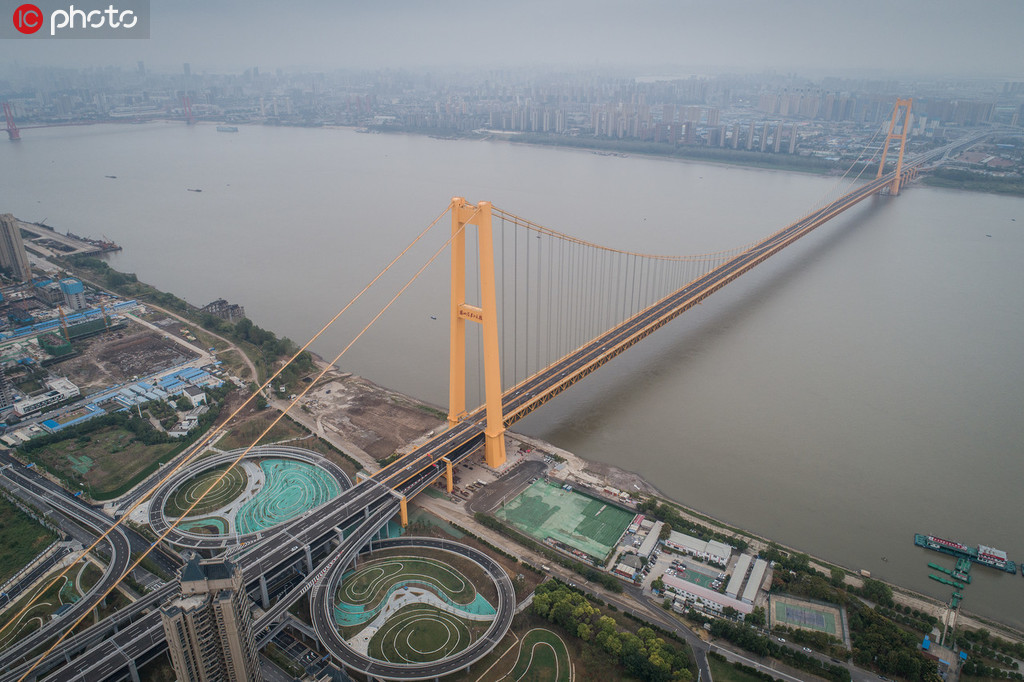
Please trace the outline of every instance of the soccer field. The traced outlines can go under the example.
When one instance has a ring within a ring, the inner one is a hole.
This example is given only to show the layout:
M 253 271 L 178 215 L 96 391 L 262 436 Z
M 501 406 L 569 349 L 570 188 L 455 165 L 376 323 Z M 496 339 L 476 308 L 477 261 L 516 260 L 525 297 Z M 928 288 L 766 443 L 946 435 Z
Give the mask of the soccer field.
M 495 512 L 496 516 L 510 523 L 518 529 L 542 542 L 549 537 L 601 560 L 610 553 L 634 517 L 631 513 L 574 491 L 569 491 L 539 479 L 517 497 Z

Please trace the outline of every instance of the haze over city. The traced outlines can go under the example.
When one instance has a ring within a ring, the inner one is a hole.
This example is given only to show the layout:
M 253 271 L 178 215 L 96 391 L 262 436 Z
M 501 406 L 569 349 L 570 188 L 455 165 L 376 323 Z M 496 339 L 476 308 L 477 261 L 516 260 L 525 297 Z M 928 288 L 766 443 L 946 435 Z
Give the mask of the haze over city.
M 1024 74 L 1024 54 L 1020 49 L 1020 27 L 1024 25 L 1024 4 L 1015 0 L 990 0 L 978 3 L 949 0 L 865 1 L 805 0 L 766 2 L 746 0 L 622 2 L 612 0 L 496 2 L 443 1 L 254 3 L 236 0 L 212 3 L 189 0 L 173 2 L 153 1 L 150 40 L 29 40 L 0 42 L 0 56 L 7 64 L 94 67 L 113 65 L 129 68 L 142 59 L 151 70 L 178 70 L 182 62 L 191 62 L 195 73 L 239 70 L 257 65 L 265 69 L 468 69 L 548 66 L 613 69 L 667 69 L 672 72 L 777 71 L 813 75 L 992 77 L 1011 78 Z

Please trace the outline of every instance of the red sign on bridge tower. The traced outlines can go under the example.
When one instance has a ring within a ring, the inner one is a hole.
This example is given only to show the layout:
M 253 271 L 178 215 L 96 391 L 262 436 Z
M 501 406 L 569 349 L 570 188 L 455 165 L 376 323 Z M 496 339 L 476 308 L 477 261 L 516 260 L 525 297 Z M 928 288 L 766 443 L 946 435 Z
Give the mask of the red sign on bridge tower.
M 20 140 L 20 132 L 14 121 L 12 110 L 10 105 L 7 101 L 2 104 L 6 122 L 6 130 L 11 141 Z

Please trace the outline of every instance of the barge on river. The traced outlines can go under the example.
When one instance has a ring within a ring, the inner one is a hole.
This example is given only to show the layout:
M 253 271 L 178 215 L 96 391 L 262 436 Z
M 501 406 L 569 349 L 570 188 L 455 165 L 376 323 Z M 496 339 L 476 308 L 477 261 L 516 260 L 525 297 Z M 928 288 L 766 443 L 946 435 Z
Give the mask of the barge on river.
M 1017 569 L 1015 562 L 1008 560 L 1006 552 L 980 544 L 977 548 L 966 546 L 960 543 L 930 535 L 915 534 L 915 545 L 954 556 L 958 558 L 964 558 L 976 563 L 998 569 L 1015 575 Z

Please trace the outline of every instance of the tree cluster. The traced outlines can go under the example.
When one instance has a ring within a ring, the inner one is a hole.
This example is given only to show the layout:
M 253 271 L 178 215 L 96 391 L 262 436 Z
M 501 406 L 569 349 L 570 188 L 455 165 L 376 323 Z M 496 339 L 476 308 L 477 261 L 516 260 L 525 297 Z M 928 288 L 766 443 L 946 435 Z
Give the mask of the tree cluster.
M 875 607 L 878 612 L 894 621 L 916 630 L 926 635 L 931 632 L 938 620 L 936 617 L 921 612 L 908 606 L 903 606 L 897 605 L 892 608 L 884 607 L 880 605 Z
M 924 657 L 919 648 L 920 641 L 918 637 L 904 630 L 877 611 L 854 599 L 848 607 L 849 623 L 852 635 L 852 658 L 857 665 L 868 666 L 874 665 L 884 673 L 898 676 L 911 681 L 936 682 L 940 679 L 934 662 Z
M 592 642 L 619 661 L 628 674 L 638 679 L 656 682 L 688 682 L 692 680 L 687 653 L 668 644 L 652 628 L 642 627 L 635 634 L 620 630 L 612 617 L 600 615 L 600 611 L 580 593 L 556 581 L 549 581 L 537 587 L 531 609 L 537 615 L 546 619 L 587 642 Z
M 849 659 L 850 653 L 839 639 L 825 632 L 808 630 L 778 625 L 773 627 L 773 634 L 784 634 L 788 640 L 808 646 L 825 653 L 834 658 Z
M 775 658 L 797 668 L 836 682 L 848 682 L 852 679 L 849 670 L 842 666 L 823 662 L 814 657 L 782 645 L 759 633 L 748 625 L 721 619 L 717 619 L 711 622 L 711 634 L 716 637 L 721 637 L 746 650 L 758 655 Z

